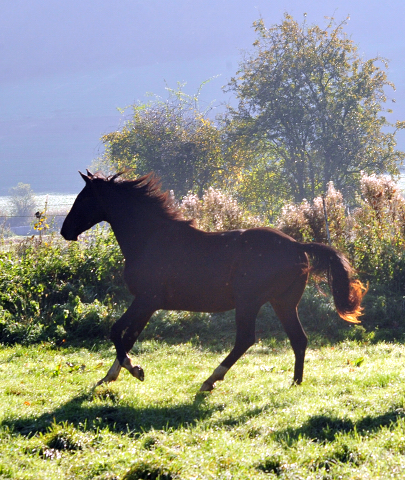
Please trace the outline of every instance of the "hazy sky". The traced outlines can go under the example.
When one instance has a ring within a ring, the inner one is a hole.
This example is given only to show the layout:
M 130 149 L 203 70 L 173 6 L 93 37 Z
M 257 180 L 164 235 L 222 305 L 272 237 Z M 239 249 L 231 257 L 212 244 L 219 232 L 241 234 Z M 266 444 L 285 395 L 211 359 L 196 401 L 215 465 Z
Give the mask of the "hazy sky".
M 405 0 L 329 0 L 315 1 L 281 0 L 277 2 L 265 0 L 69 0 L 0 0 L 0 164 L 2 168 L 0 179 L 0 194 L 6 194 L 9 188 L 20 181 L 30 183 L 37 192 L 76 191 L 82 186 L 76 170 L 86 168 L 102 151 L 100 136 L 119 127 L 123 120 L 117 109 L 143 99 L 146 91 L 165 96 L 165 84 L 175 88 L 177 82 L 187 82 L 186 91 L 193 94 L 204 80 L 215 77 L 202 91 L 203 101 L 220 103 L 229 100 L 229 95 L 223 94 L 221 88 L 236 71 L 242 50 L 249 50 L 254 38 L 252 22 L 262 16 L 268 26 L 281 21 L 286 10 L 300 21 L 307 12 L 307 23 L 323 24 L 325 16 L 332 16 L 341 21 L 350 13 L 350 20 L 345 30 L 350 34 L 366 58 L 381 55 L 391 60 L 389 77 L 396 85 L 393 119 L 405 119 L 405 78 L 403 64 L 405 49 L 403 22 L 405 11 Z M 405 141 L 401 140 L 401 148 L 405 149 Z

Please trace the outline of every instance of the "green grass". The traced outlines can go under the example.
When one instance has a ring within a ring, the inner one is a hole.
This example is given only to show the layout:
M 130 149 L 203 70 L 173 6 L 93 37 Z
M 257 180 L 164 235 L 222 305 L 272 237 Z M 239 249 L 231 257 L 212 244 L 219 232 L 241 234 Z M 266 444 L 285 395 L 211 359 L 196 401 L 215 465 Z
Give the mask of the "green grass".
M 0 398 L 0 478 L 27 479 L 210 479 L 280 478 L 331 479 L 402 478 L 405 466 L 405 375 L 403 368 L 405 351 L 404 345 L 382 343 L 367 345 L 350 342 L 310 349 L 307 355 L 304 385 L 291 388 L 293 355 L 289 346 L 283 341 L 260 342 L 240 360 L 211 394 L 197 394 L 200 385 L 227 353 L 204 349 L 192 342 L 176 345 L 149 340 L 138 346 L 132 357 L 145 368 L 145 382 L 141 383 L 123 371 L 117 382 L 92 390 L 93 385 L 104 375 L 114 358 L 114 350 L 106 346 L 96 349 L 54 349 L 49 345 L 4 347 L 0 352 L 0 372 L 2 379 Z

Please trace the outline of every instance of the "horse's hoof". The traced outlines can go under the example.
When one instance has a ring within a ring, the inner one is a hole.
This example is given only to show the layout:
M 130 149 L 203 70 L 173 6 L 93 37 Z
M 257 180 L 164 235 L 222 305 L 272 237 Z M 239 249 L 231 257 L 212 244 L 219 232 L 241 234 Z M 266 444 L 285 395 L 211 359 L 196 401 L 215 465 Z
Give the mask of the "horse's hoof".
M 95 384 L 94 388 L 95 388 L 105 383 L 110 383 L 108 382 L 113 381 L 108 378 L 108 376 L 107 376 L 103 378 Z
M 194 405 L 199 405 L 203 403 L 208 397 L 208 395 L 211 393 L 208 391 L 199 391 L 195 394 L 194 401 Z
M 133 376 L 141 381 L 144 381 L 144 372 L 142 368 L 143 367 L 138 366 L 134 366 L 131 371 L 131 373 Z
M 209 392 L 213 390 L 214 389 L 214 385 L 208 382 L 204 382 L 201 387 L 199 391 L 200 392 Z

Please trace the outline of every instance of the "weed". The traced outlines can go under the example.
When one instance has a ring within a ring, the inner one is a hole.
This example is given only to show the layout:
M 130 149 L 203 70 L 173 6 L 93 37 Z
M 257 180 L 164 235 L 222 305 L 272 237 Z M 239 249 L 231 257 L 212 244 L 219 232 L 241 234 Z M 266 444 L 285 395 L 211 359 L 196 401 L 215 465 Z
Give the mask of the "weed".
M 136 464 L 124 475 L 123 480 L 172 480 L 174 477 L 168 470 L 161 466 L 156 465 L 153 461 L 141 461 Z

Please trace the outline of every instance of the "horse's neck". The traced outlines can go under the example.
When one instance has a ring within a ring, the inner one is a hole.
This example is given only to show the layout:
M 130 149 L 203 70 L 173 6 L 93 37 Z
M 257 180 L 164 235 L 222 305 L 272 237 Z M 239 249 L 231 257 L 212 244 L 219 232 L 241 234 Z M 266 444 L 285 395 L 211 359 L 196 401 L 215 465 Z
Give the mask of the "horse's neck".
M 156 234 L 164 236 L 173 228 L 173 220 L 169 220 L 162 218 L 155 218 L 151 219 L 147 214 L 143 215 L 140 211 L 135 214 L 120 217 L 120 215 L 116 216 L 110 223 L 124 256 L 126 259 L 133 258 L 140 254 L 151 237 Z

